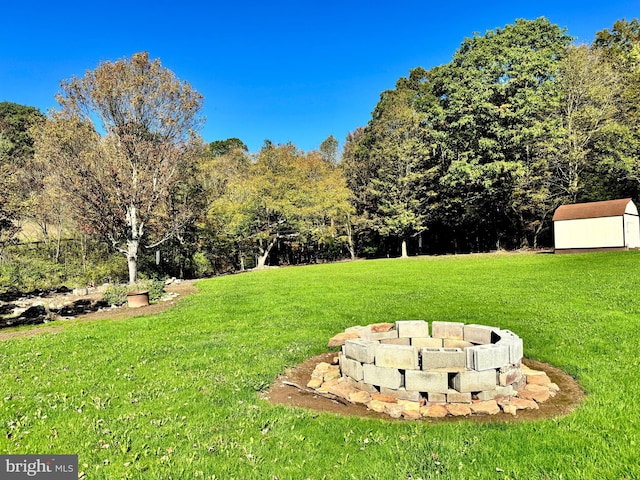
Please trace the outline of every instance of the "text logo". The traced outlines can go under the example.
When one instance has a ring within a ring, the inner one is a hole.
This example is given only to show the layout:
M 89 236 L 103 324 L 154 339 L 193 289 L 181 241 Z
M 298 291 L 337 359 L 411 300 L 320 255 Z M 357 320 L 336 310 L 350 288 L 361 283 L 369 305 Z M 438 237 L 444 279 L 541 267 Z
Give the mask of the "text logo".
M 28 480 L 32 479 L 41 480 L 77 480 L 78 462 L 78 455 L 0 455 L 0 478 L 3 480 Z

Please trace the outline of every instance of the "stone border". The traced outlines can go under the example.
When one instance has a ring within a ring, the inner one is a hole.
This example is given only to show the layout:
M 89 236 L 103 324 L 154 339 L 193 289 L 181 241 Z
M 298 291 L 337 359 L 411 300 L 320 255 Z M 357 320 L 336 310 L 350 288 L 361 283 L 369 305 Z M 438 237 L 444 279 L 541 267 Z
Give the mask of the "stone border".
M 480 325 L 467 325 L 456 322 L 431 322 L 431 336 L 427 321 L 418 320 L 353 327 L 330 339 L 329 346 L 343 345 L 336 365 L 318 364 L 307 386 L 323 394 L 332 394 L 354 403 L 366 404 L 371 410 L 387 413 L 393 417 L 419 418 L 481 414 L 493 414 L 503 411 L 515 415 L 519 409 L 537 409 L 539 404 L 560 391 L 545 373 L 529 369 L 522 364 L 523 341 L 511 331 Z

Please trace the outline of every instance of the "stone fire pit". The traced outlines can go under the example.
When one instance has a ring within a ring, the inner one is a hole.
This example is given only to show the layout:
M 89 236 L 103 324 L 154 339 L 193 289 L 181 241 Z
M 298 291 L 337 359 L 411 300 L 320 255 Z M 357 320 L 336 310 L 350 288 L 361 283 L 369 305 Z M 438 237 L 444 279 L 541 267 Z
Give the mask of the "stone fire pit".
M 436 321 L 431 323 L 412 320 L 350 328 L 330 340 L 329 346 L 342 346 L 336 366 L 325 363 L 317 366 L 307 386 L 322 394 L 333 395 L 349 402 L 366 404 L 369 409 L 386 413 L 394 417 L 412 418 L 493 414 L 503 411 L 515 415 L 519 409 L 537 409 L 539 404 L 557 393 L 559 389 L 544 372 L 531 370 L 522 364 L 523 342 L 514 332 L 488 326 Z

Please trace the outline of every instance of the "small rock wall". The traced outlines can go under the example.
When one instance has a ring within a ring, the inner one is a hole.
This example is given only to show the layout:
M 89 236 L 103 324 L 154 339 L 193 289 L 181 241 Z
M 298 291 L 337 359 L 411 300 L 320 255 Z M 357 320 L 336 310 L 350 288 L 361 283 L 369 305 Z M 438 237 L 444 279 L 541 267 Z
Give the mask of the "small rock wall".
M 466 325 L 462 323 L 433 321 L 429 329 L 429 322 L 408 320 L 391 323 L 376 324 L 363 327 L 353 327 L 330 340 L 330 345 L 342 345 L 339 360 L 341 377 L 356 389 L 370 393 L 377 393 L 408 401 L 444 404 L 456 404 L 510 397 L 525 387 L 527 381 L 522 369 L 523 340 L 511 331 L 483 325 Z

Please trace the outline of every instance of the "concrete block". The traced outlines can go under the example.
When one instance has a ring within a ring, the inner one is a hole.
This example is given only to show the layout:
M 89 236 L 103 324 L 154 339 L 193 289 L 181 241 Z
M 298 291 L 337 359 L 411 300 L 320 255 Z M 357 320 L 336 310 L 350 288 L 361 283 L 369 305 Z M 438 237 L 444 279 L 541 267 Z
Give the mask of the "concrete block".
M 486 390 L 478 392 L 474 395 L 475 399 L 482 401 L 486 401 L 495 399 L 498 395 L 496 390 Z
M 421 337 L 429 337 L 429 326 L 427 322 L 422 320 L 407 320 L 403 321 L 396 321 L 396 329 L 398 333 L 398 337 L 402 338 Z
M 466 368 L 470 370 L 475 370 L 474 357 L 474 352 L 477 347 L 478 346 L 473 346 L 475 347 L 470 347 L 465 349 L 464 351 L 466 356 Z
M 392 389 L 384 387 L 380 387 L 380 393 L 384 395 L 390 395 L 400 400 L 405 400 L 418 402 L 421 397 L 420 392 L 414 391 L 409 391 L 402 387 L 398 389 Z
M 509 364 L 509 347 L 506 345 L 479 345 L 471 348 L 473 349 L 473 357 L 474 369 L 480 371 L 501 368 L 501 367 Z
M 411 345 L 417 347 L 418 349 L 423 348 L 439 348 L 443 347 L 443 340 L 439 338 L 425 337 L 412 337 L 411 340 Z
M 346 328 L 344 331 L 346 333 L 357 333 L 359 334 L 366 330 L 369 330 L 369 328 L 365 326 L 361 326 L 357 325 L 359 326 L 354 326 Z
M 494 327 L 480 325 L 470 324 L 463 327 L 463 340 L 475 344 L 491 344 L 498 341 L 499 337 L 496 332 L 498 330 Z
M 503 386 L 511 385 L 519 382 L 524 379 L 524 375 L 521 369 L 522 368 L 512 365 L 501 367 L 498 373 L 498 385 Z
M 514 395 L 514 390 L 512 385 L 502 386 L 497 385 L 499 386 L 496 386 L 496 391 L 497 397 L 508 397 Z
M 446 403 L 447 401 L 447 395 L 443 393 L 439 393 L 429 392 L 427 394 L 427 401 L 431 403 Z
M 392 330 L 385 332 L 380 332 L 364 331 L 360 333 L 361 338 L 368 340 L 378 341 L 384 339 L 397 338 L 397 330 Z
M 366 363 L 373 364 L 375 360 L 375 351 L 379 344 L 380 343 L 374 341 L 361 339 L 346 340 L 343 347 L 345 356 L 351 359 L 356 360 L 362 363 Z
M 435 338 L 446 338 L 463 340 L 463 331 L 464 323 L 458 322 L 451 322 L 434 321 L 432 324 L 432 332 L 431 336 Z
M 526 386 L 526 376 L 523 375 L 522 378 L 517 381 L 512 383 L 511 385 L 515 391 L 519 391 L 523 390 Z
M 462 349 L 456 348 L 424 348 L 420 350 L 421 360 L 421 369 L 424 371 L 439 368 L 464 368 L 466 364 L 466 354 Z
M 419 358 L 418 349 L 412 346 L 399 345 L 379 344 L 375 351 L 375 365 L 379 367 L 386 367 L 406 370 L 419 368 Z
M 341 355 L 339 360 L 340 368 L 342 376 L 347 376 L 357 381 L 363 381 L 363 372 L 362 363 L 356 360 L 351 359 L 343 355 Z
M 380 340 L 380 344 L 385 344 L 404 345 L 411 345 L 411 339 L 409 338 L 390 338 L 388 339 L 384 339 Z
M 447 393 L 449 389 L 448 380 L 448 374 L 445 372 L 431 372 L 412 370 L 407 370 L 405 373 L 405 388 L 408 390 L 423 392 L 438 393 Z
M 523 343 L 522 339 L 512 332 L 508 330 L 500 330 L 500 340 L 495 344 L 500 345 L 508 345 L 509 349 L 509 363 L 516 365 L 520 365 L 523 355 Z
M 365 383 L 361 381 L 357 381 L 349 377 L 345 377 L 348 384 L 359 390 L 361 390 L 371 394 L 375 393 L 379 393 L 379 389 L 372 385 L 368 384 Z
M 496 370 L 486 370 L 482 371 L 467 371 L 458 373 L 453 376 L 452 383 L 452 387 L 460 393 L 475 392 L 495 389 L 497 378 L 497 374 Z
M 449 389 L 446 396 L 448 403 L 472 403 L 472 396 L 470 392 L 465 392 L 461 393 L 453 389 Z
M 466 349 L 466 348 L 474 346 L 475 344 L 463 340 L 455 339 L 443 339 L 443 347 L 448 348 L 457 348 Z
M 370 364 L 363 364 L 363 372 L 364 382 L 381 387 L 385 387 L 397 390 L 404 385 L 404 377 L 400 371 L 395 368 L 380 367 Z

